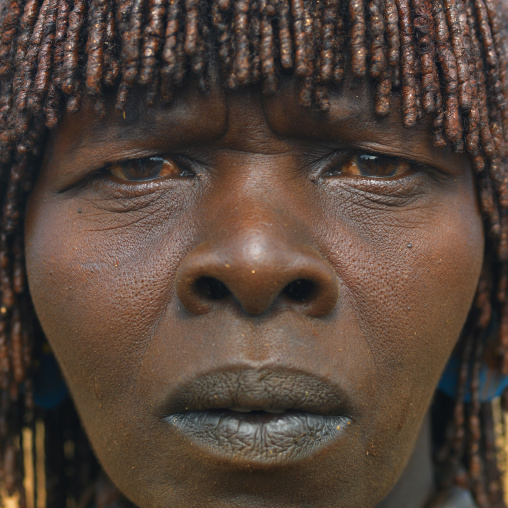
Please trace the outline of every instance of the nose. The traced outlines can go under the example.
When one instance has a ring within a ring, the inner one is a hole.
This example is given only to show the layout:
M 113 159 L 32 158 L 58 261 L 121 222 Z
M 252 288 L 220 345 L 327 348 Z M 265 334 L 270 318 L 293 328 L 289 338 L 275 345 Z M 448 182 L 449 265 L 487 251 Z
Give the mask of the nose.
M 277 305 L 292 309 L 312 317 L 323 317 L 331 313 L 337 304 L 339 293 L 338 279 L 331 265 L 314 249 L 304 242 L 295 241 L 277 228 L 270 231 L 244 231 L 240 233 L 226 234 L 217 241 L 208 241 L 196 246 L 183 260 L 176 275 L 176 289 L 178 297 L 187 310 L 196 315 L 203 314 L 234 302 L 248 315 L 261 316 Z

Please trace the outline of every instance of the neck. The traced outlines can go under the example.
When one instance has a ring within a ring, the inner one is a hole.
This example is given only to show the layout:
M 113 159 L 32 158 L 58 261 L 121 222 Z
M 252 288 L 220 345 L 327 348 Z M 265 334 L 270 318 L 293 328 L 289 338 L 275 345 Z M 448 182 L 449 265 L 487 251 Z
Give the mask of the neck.
M 423 423 L 417 442 L 407 465 L 397 483 L 387 496 L 376 508 L 399 508 L 403 506 L 405 508 L 424 508 L 431 498 L 435 491 L 430 425 L 430 414 L 428 413 Z

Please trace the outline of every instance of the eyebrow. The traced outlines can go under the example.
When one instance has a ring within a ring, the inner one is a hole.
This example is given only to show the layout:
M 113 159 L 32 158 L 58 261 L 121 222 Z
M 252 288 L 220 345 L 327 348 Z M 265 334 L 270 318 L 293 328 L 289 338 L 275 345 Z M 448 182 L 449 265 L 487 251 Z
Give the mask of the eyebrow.
M 80 136 L 69 146 L 68 155 L 71 156 L 83 150 L 92 150 L 101 146 L 108 142 L 129 140 L 135 138 L 142 140 L 154 139 L 158 134 L 160 137 L 160 129 L 144 123 L 135 123 L 131 121 L 127 124 L 121 126 L 118 122 L 112 123 L 101 121 L 92 125 L 84 136 Z
M 409 157 L 405 150 L 397 140 L 401 136 L 394 130 L 386 130 L 386 137 L 382 139 L 380 132 L 384 127 L 370 121 L 374 119 L 383 120 L 375 115 L 374 108 L 369 96 L 365 97 L 365 90 L 330 90 L 331 110 L 326 113 L 311 108 L 295 107 L 294 102 L 286 99 L 288 90 L 282 90 L 277 96 L 263 97 L 263 106 L 266 120 L 275 134 L 294 139 L 323 139 L 323 128 L 329 132 L 331 140 L 335 137 L 334 131 L 341 132 L 344 128 L 348 133 L 351 122 L 358 121 L 354 129 L 360 136 L 355 145 L 375 152 L 390 148 L 394 156 Z M 125 117 L 116 112 L 103 120 L 98 118 L 83 132 L 78 134 L 67 149 L 66 158 L 76 157 L 99 149 L 105 145 L 114 143 L 119 144 L 133 140 L 146 145 L 151 143 L 160 145 L 161 139 L 171 147 L 170 139 L 176 127 L 184 125 L 183 119 L 199 116 L 199 110 L 193 109 L 192 105 L 184 101 L 175 103 L 168 109 L 149 109 L 140 102 L 128 110 Z M 417 154 L 421 162 L 433 165 L 438 161 L 449 164 L 454 159 L 445 151 L 433 149 L 432 156 L 428 150 L 421 151 Z M 177 136 L 179 146 L 191 145 L 199 140 L 203 144 L 203 131 L 198 132 L 194 129 L 190 132 L 180 129 Z M 410 131 L 405 130 L 401 121 L 400 129 L 409 139 L 420 136 L 428 130 L 420 124 Z M 283 124 L 274 125 L 270 105 L 277 101 L 278 116 L 284 118 Z M 210 141 L 219 134 L 211 132 Z M 367 131 L 371 133 L 373 139 L 368 139 Z M 406 147 L 414 143 L 407 139 Z M 307 129 L 301 129 L 306 124 Z M 303 116 L 307 117 L 306 123 Z
M 115 111 L 116 118 L 97 119 L 90 127 L 84 136 L 80 136 L 69 148 L 68 154 L 72 155 L 83 149 L 92 149 L 101 145 L 105 142 L 116 140 L 129 140 L 135 137 L 142 140 L 148 140 L 160 137 L 161 128 L 170 129 L 172 124 L 178 123 L 178 118 L 187 117 L 193 105 L 184 102 L 175 101 L 169 108 L 162 110 L 151 110 L 145 105 L 141 93 L 132 98 L 136 100 L 135 106 L 124 112 L 124 118 Z M 356 100 L 342 90 L 331 87 L 329 93 L 331 108 L 328 113 L 316 110 L 311 107 L 302 109 L 298 114 L 304 113 L 318 120 L 327 119 L 328 124 L 339 125 L 362 117 L 365 108 L 361 100 Z M 287 91 L 282 89 L 273 99 L 286 103 L 285 98 Z M 161 122 L 160 111 L 164 111 L 163 118 L 170 121 Z M 146 121 L 146 117 L 153 120 L 152 124 Z M 263 108 L 266 109 L 266 101 L 263 99 Z M 293 95 L 298 96 L 297 91 L 292 91 Z M 271 125 L 268 116 L 266 116 L 267 121 Z M 291 109 L 295 108 L 293 103 Z M 361 96 L 356 95 L 356 99 Z
M 166 142 L 172 135 L 176 136 L 178 128 L 178 144 L 190 143 L 193 137 L 203 136 L 203 129 L 194 129 L 190 132 L 182 127 L 186 119 L 196 119 L 200 113 L 191 105 L 181 102 L 176 102 L 166 109 L 150 109 L 142 102 L 122 114 L 115 111 L 104 119 L 95 118 L 94 122 L 87 128 L 86 132 L 79 132 L 72 144 L 68 147 L 67 156 L 72 156 L 83 151 L 92 150 L 109 143 L 127 142 L 133 140 L 148 144 L 164 138 Z M 219 123 L 219 118 L 214 118 L 215 122 Z M 211 128 L 210 133 L 215 129 Z

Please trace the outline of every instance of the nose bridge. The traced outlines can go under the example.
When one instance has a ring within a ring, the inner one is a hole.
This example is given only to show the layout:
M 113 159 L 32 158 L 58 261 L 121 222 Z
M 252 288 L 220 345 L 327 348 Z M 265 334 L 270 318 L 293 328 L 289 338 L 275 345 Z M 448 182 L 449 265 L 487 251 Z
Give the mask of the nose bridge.
M 241 166 L 237 166 L 228 179 L 229 185 L 218 185 L 214 197 L 208 201 L 209 205 L 203 225 L 206 241 L 213 244 L 227 255 L 243 256 L 243 260 L 253 263 L 268 261 L 268 256 L 273 255 L 274 249 L 290 248 L 290 244 L 295 245 L 304 241 L 305 225 L 292 213 L 291 204 L 284 201 L 287 190 L 283 188 L 279 189 L 278 178 L 271 178 L 270 173 L 251 174 L 248 163 L 244 176 Z M 258 159 L 258 164 L 262 164 Z
M 277 303 L 312 316 L 327 315 L 335 306 L 338 295 L 337 277 L 329 264 L 311 245 L 305 231 L 305 225 L 297 221 L 291 212 L 273 203 L 266 194 L 254 197 L 252 193 L 244 199 L 238 197 L 223 200 L 220 210 L 209 217 L 204 223 L 205 237 L 183 260 L 177 274 L 177 294 L 187 310 L 195 314 L 202 314 L 233 302 L 249 315 L 262 315 Z
M 245 262 L 258 263 L 267 262 L 269 257 L 274 255 L 274 250 L 281 249 L 291 249 L 290 245 L 303 240 L 303 224 L 297 224 L 288 210 L 283 210 L 279 204 L 265 194 L 260 196 L 253 197 L 252 193 L 247 196 L 238 195 L 235 199 L 225 203 L 221 208 L 220 215 L 215 217 L 216 224 L 209 225 L 210 236 L 214 237 L 213 241 L 220 250 L 224 250 L 226 256 L 234 254 L 242 257 Z
M 250 189 L 227 202 L 221 208 L 221 214 L 216 217 L 217 224 L 209 229 L 209 245 L 214 244 L 212 249 L 228 270 L 238 274 L 258 275 L 261 279 L 266 280 L 266 286 L 274 284 L 282 272 L 293 270 L 294 274 L 303 269 L 306 262 L 309 263 L 320 256 L 312 246 L 305 229 L 305 224 L 297 218 L 288 206 L 281 203 L 280 195 L 274 185 L 270 191 L 254 192 Z M 252 182 L 250 186 L 254 187 L 256 183 Z
M 302 264 L 302 254 L 305 249 L 302 237 L 298 243 L 297 232 L 289 226 L 289 222 L 275 222 L 272 217 L 260 217 L 250 216 L 236 219 L 231 228 L 223 228 L 224 234 L 219 237 L 212 248 L 219 266 L 223 265 L 225 270 L 224 276 L 228 281 L 228 286 L 236 289 L 235 294 L 251 290 L 255 286 L 258 291 L 262 292 L 281 283 L 286 271 L 291 270 L 296 273 L 298 265 Z

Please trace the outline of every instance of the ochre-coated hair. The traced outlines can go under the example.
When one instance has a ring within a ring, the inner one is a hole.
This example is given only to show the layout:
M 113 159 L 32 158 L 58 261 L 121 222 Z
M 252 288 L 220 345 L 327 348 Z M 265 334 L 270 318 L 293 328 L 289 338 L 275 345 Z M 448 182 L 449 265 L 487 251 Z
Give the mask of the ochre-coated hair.
M 403 125 L 410 129 L 424 117 L 432 118 L 435 147 L 451 146 L 456 152 L 466 151 L 473 165 L 486 234 L 486 261 L 461 344 L 462 363 L 457 399 L 443 448 L 436 456 L 442 483 L 455 481 L 471 489 L 480 508 L 504 506 L 500 477 L 496 464 L 491 405 L 479 402 L 479 375 L 486 347 L 503 372 L 508 373 L 508 282 L 507 47 L 506 10 L 502 0 L 0 0 L 0 480 L 8 493 L 18 493 L 24 506 L 22 427 L 32 425 L 36 418 L 46 424 L 47 507 L 86 506 L 98 470 L 70 402 L 48 412 L 34 408 L 32 382 L 42 344 L 25 280 L 23 229 L 24 206 L 40 165 L 47 133 L 57 126 L 63 114 L 77 112 L 86 93 L 94 98 L 97 115 L 105 115 L 104 92 L 108 89 L 116 90 L 116 108 L 124 111 L 132 89 L 144 89 L 146 104 L 169 104 L 177 90 L 190 80 L 197 82 L 201 92 L 206 94 L 211 74 L 218 69 L 222 86 L 227 90 L 259 83 L 265 95 L 276 93 L 281 75 L 294 75 L 300 84 L 299 99 L 304 106 L 329 110 L 328 89 L 339 86 L 348 75 L 371 82 L 377 116 L 388 115 L 393 95 L 401 95 Z M 462 402 L 470 380 L 472 402 Z

